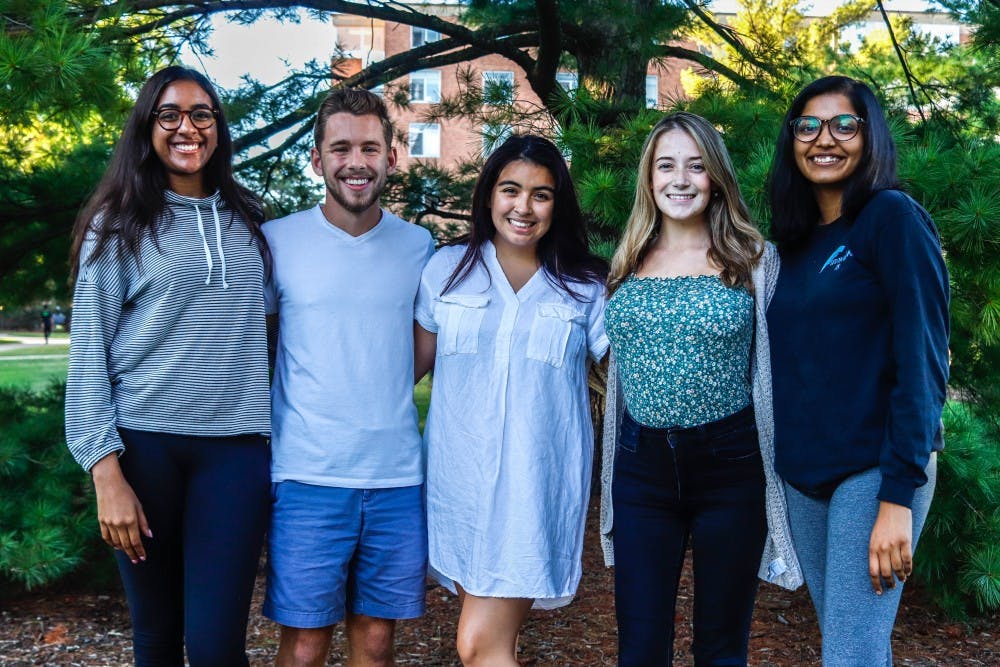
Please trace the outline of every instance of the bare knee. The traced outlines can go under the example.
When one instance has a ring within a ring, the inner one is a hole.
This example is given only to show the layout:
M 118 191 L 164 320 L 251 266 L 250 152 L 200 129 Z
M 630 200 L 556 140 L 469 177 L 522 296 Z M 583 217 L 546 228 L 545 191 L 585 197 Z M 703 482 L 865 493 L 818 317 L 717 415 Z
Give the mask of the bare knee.
M 332 626 L 314 629 L 304 629 L 282 626 L 278 655 L 276 662 L 277 667 L 321 667 L 325 665 L 332 638 Z
M 465 667 L 517 667 L 516 648 L 519 630 L 532 603 L 531 599 L 503 599 L 479 597 L 468 594 L 464 596 L 462 612 L 460 616 L 456 644 L 460 659 Z
M 479 667 L 491 652 L 491 640 L 481 627 L 460 627 L 456 639 L 458 656 L 465 667 Z
M 360 615 L 350 615 L 347 624 L 349 651 L 348 666 L 353 667 L 392 667 L 394 663 L 394 635 L 395 621 Z

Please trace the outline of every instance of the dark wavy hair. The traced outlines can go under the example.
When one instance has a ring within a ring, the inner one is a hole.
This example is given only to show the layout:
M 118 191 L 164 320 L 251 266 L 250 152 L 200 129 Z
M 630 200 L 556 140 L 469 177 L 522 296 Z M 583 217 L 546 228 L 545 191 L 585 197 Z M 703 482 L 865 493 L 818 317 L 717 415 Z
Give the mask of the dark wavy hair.
M 571 283 L 604 282 L 608 270 L 606 262 L 590 252 L 586 226 L 576 193 L 566 162 L 555 145 L 547 139 L 533 135 L 516 135 L 509 138 L 489 156 L 482 169 L 473 193 L 471 230 L 468 234 L 453 241 L 449 245 L 467 244 L 467 249 L 445 284 L 442 294 L 460 284 L 471 272 L 476 264 L 483 264 L 482 247 L 488 241 L 492 240 L 496 233 L 490 208 L 494 188 L 503 169 L 512 162 L 521 160 L 546 168 L 555 180 L 555 189 L 552 224 L 547 233 L 539 240 L 536 250 L 539 261 L 548 281 L 577 300 L 581 296 L 571 287 Z
M 140 90 L 134 106 L 126 122 L 109 164 L 94 193 L 81 211 L 74 226 L 70 257 L 71 272 L 74 279 L 78 272 L 81 248 L 86 237 L 92 233 L 97 240 L 89 261 L 97 259 L 113 243 L 120 254 L 130 253 L 138 257 L 141 238 L 148 233 L 155 242 L 161 213 L 165 207 L 164 191 L 169 188 L 166 170 L 155 152 L 152 142 L 153 112 L 165 88 L 176 81 L 193 81 L 207 93 L 216 111 L 217 147 L 204 168 L 205 185 L 211 191 L 217 190 L 233 212 L 230 221 L 238 214 L 252 233 L 267 265 L 269 261 L 266 243 L 260 228 L 264 218 L 263 208 L 259 199 L 235 180 L 232 167 L 233 149 L 231 136 L 217 92 L 205 76 L 194 70 L 178 66 L 172 66 L 159 70 L 147 80 Z
M 859 128 L 864 140 L 861 158 L 857 168 L 847 179 L 842 197 L 841 216 L 851 223 L 872 197 L 879 191 L 902 188 L 896 176 L 896 149 L 886 118 L 872 90 L 864 83 L 842 76 L 828 76 L 810 83 L 794 99 L 785 117 L 777 140 L 774 159 L 769 179 L 769 192 L 771 216 L 771 233 L 775 242 L 781 247 L 793 247 L 804 243 L 819 222 L 820 211 L 810 183 L 802 174 L 795 162 L 794 151 L 795 140 L 790 127 L 790 121 L 800 116 L 809 100 L 824 94 L 841 94 L 849 99 L 857 115 L 864 119 Z

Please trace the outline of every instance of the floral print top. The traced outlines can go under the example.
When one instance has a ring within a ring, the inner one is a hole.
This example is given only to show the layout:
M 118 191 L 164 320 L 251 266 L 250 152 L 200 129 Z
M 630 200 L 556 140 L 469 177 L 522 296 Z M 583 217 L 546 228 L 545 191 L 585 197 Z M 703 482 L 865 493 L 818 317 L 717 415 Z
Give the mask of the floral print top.
M 638 423 L 655 428 L 690 427 L 715 421 L 739 411 L 750 403 L 750 351 L 753 333 L 753 299 L 746 287 L 727 287 L 716 275 L 638 278 L 633 275 L 625 281 L 608 302 L 605 314 L 605 328 L 618 362 L 619 374 L 628 412 Z

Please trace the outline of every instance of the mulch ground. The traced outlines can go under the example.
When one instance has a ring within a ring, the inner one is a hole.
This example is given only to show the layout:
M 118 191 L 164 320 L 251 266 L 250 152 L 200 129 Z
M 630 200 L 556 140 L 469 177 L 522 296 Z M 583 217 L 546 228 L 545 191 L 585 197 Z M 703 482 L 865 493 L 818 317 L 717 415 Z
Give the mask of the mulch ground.
M 115 666 L 131 664 L 131 637 L 126 606 L 120 592 L 107 595 L 60 593 L 31 597 L 5 603 L 0 612 L 0 666 L 48 665 Z M 562 610 L 532 613 L 520 638 L 520 662 L 531 667 L 555 666 L 594 667 L 615 664 L 616 652 L 612 571 L 602 566 L 596 526 L 597 506 L 592 507 L 584 557 L 584 576 L 576 601 Z M 905 592 L 894 635 L 895 664 L 917 667 L 975 667 L 1000 665 L 1000 618 L 985 619 L 970 627 L 947 620 L 924 599 L 918 587 L 910 585 Z M 750 664 L 758 666 L 819 665 L 819 634 L 806 590 L 789 593 L 765 584 L 759 593 L 750 643 Z M 429 585 L 427 593 L 428 612 L 421 620 L 400 623 L 397 632 L 397 661 L 398 665 L 458 666 L 454 645 L 458 607 L 456 599 L 440 587 Z M 248 649 L 252 665 L 272 665 L 278 640 L 277 627 L 259 614 L 263 581 L 259 578 L 250 623 Z M 688 569 L 683 578 L 676 620 L 675 664 L 690 665 L 691 576 Z M 328 666 L 344 665 L 343 634 L 337 631 Z

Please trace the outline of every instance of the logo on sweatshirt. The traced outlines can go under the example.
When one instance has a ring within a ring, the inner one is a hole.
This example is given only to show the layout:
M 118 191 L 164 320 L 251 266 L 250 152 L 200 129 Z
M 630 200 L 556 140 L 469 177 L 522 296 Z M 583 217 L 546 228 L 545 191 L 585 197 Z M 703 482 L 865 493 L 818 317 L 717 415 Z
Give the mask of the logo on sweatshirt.
M 842 263 L 852 256 L 852 252 L 845 245 L 841 245 L 831 254 L 822 267 L 819 273 L 822 273 L 826 268 L 831 267 L 834 271 L 839 270 Z

